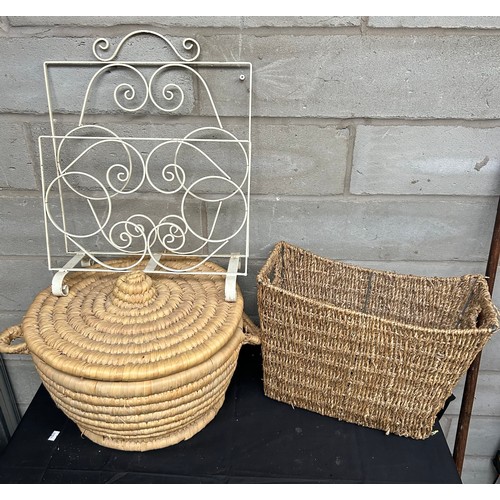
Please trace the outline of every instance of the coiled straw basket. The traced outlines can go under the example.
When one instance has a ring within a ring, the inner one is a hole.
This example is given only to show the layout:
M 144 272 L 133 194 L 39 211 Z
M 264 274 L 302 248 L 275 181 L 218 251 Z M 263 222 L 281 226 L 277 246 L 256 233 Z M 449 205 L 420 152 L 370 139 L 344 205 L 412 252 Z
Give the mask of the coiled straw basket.
M 303 408 L 350 422 L 417 439 L 423 439 L 431 434 L 436 418 L 456 384 L 499 325 L 497 315 L 484 277 L 475 275 L 447 278 L 427 278 L 366 269 L 317 256 L 300 248 L 281 242 L 276 247 L 258 275 L 258 305 L 260 318 L 265 394 L 270 397 Z
M 169 446 L 191 437 L 211 421 L 222 405 L 228 385 L 235 369 L 241 344 L 260 343 L 253 326 L 243 312 L 243 298 L 238 288 L 236 303 L 225 302 L 223 275 L 174 275 L 155 274 L 153 279 L 140 269 L 128 273 L 78 272 L 68 275 L 69 294 L 65 297 L 54 297 L 49 289 L 41 292 L 29 308 L 21 325 L 7 330 L 0 337 L 0 352 L 30 352 L 43 383 L 59 408 L 78 425 L 83 434 L 95 442 L 110 448 L 142 451 Z M 224 272 L 221 268 L 210 262 L 203 263 L 200 271 Z M 180 269 L 187 266 L 180 260 L 161 261 L 169 266 Z M 113 261 L 112 265 L 126 267 L 130 261 Z M 23 336 L 26 343 L 11 343 L 18 336 Z

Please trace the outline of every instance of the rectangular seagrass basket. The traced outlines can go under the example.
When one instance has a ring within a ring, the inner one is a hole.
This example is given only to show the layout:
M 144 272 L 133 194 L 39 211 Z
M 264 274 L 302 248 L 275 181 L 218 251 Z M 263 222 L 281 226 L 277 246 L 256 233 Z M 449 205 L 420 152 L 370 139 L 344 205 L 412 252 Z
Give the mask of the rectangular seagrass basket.
M 367 269 L 322 257 L 280 241 L 258 275 L 258 305 L 262 332 L 261 336 L 265 394 L 274 399 L 346 421 L 417 439 L 423 439 L 431 434 L 436 418 L 456 384 L 500 324 L 484 276 L 476 275 L 447 278 L 428 278 Z

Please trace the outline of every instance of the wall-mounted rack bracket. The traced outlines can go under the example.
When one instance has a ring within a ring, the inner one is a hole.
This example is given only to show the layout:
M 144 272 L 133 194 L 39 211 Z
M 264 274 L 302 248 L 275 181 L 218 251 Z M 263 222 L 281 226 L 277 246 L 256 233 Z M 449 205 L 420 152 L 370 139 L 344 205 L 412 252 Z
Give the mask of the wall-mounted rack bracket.
M 69 292 L 68 286 L 64 284 L 64 280 L 68 272 L 75 269 L 86 257 L 82 252 L 73 256 L 59 271 L 54 274 L 52 281 L 52 291 L 53 295 L 58 296 L 67 296 Z
M 236 282 L 237 276 L 237 272 L 240 266 L 240 256 L 237 254 L 233 254 L 230 258 L 226 276 L 225 289 L 225 297 L 226 301 L 231 302 L 235 302 L 237 297 Z

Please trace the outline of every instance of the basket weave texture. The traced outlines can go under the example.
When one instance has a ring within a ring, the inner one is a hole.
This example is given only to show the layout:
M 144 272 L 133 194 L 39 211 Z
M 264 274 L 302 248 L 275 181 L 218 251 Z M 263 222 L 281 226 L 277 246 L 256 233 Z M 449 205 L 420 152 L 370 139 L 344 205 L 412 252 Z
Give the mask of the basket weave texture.
M 115 449 L 141 451 L 169 446 L 191 437 L 210 422 L 223 404 L 225 393 L 235 369 L 240 348 L 245 343 L 258 343 L 251 324 L 243 312 L 243 298 L 238 288 L 236 303 L 225 302 L 224 275 L 148 275 L 140 270 L 120 274 L 105 272 L 76 272 L 67 276 L 69 294 L 65 297 L 55 297 L 48 288 L 40 293 L 29 308 L 19 329 L 44 385 L 59 408 L 78 425 L 83 434 L 95 442 Z M 201 271 L 224 272 L 221 268 L 210 262 L 201 265 Z M 166 266 L 182 269 L 187 265 L 180 260 L 163 261 Z M 126 267 L 131 263 L 127 259 L 111 262 L 115 266 Z M 12 338 L 16 336 L 10 328 L 5 334 Z
M 258 275 L 258 304 L 260 320 L 265 394 L 274 399 L 353 423 L 416 439 L 425 439 L 431 434 L 436 418 L 456 384 L 500 324 L 484 277 L 476 275 L 447 278 L 428 278 L 367 269 L 324 258 L 281 241 L 276 247 Z

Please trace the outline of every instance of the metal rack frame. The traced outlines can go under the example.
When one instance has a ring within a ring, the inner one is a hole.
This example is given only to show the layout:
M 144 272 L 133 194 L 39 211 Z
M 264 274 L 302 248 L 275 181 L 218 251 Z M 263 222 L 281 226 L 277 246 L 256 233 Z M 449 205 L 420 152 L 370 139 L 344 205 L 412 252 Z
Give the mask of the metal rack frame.
M 187 38 L 182 41 L 183 55 L 168 38 L 154 31 L 140 30 L 125 35 L 111 54 L 109 40 L 102 38 L 95 41 L 93 47 L 94 61 L 45 61 L 44 69 L 51 133 L 38 138 L 43 196 L 46 244 L 50 270 L 56 271 L 52 283 L 53 294 L 60 296 L 69 293 L 64 281 L 67 272 L 88 270 L 90 263 L 99 263 L 105 271 L 127 272 L 145 261 L 145 273 L 180 273 L 160 261 L 162 256 L 191 256 L 200 259 L 180 272 L 200 275 L 198 267 L 208 259 L 229 259 L 226 272 L 226 300 L 236 300 L 236 276 L 247 274 L 249 251 L 249 221 L 251 154 L 252 65 L 248 62 L 199 62 L 200 46 L 194 39 Z M 159 79 L 172 70 L 188 75 L 206 95 L 217 125 L 195 127 L 181 137 L 122 137 L 108 126 L 86 123 L 88 102 L 102 75 L 116 70 L 125 70 L 135 77 L 136 84 L 123 82 L 116 85 L 113 92 L 113 102 L 124 115 L 145 112 L 148 105 L 175 123 L 175 117 L 185 102 L 185 92 L 180 84 L 175 82 L 159 85 Z M 235 71 L 234 86 L 248 81 L 248 102 L 243 114 L 247 118 L 245 136 L 240 138 L 224 127 L 206 79 L 201 73 L 202 67 L 205 72 L 213 69 Z M 51 86 L 51 69 L 62 68 L 96 68 L 83 95 L 74 97 L 82 103 L 78 123 L 64 134 L 57 135 L 53 92 Z M 113 220 L 115 200 L 136 197 L 139 190 L 146 188 L 165 197 L 175 194 L 181 197 L 177 213 L 166 213 L 159 220 L 146 212 L 146 208 L 123 219 Z M 156 37 L 163 41 L 179 60 L 175 61 L 117 61 L 118 56 L 129 39 L 140 35 Z M 242 180 L 234 181 L 233 176 L 204 150 L 204 145 L 211 144 L 221 148 L 231 144 L 239 149 L 234 164 Z M 68 229 L 67 193 L 84 204 L 91 214 L 88 229 L 78 232 Z M 84 159 L 89 155 L 108 146 L 122 151 L 125 161 L 117 162 L 110 157 L 107 166 L 101 169 L 99 177 L 85 170 Z M 214 219 L 203 234 L 192 226 L 185 208 L 187 201 L 194 201 L 214 207 Z M 186 150 L 193 151 L 214 173 L 197 178 L 189 184 L 179 155 Z M 222 236 L 215 234 L 221 212 L 227 200 L 231 200 L 231 210 L 238 210 L 237 223 Z M 61 266 L 54 263 L 53 241 L 55 234 L 64 239 L 65 253 L 73 257 Z M 106 262 L 105 258 L 119 256 L 134 257 L 134 262 L 127 267 L 116 267 Z M 89 240 L 100 237 L 111 248 L 102 255 L 89 246 Z M 162 158 L 161 185 L 152 177 L 153 161 Z M 224 252 L 229 242 L 237 237 L 244 240 L 243 246 L 236 251 Z M 66 153 L 74 146 L 77 151 L 69 162 L 62 159 L 62 150 Z M 206 184 L 221 186 L 206 196 L 201 189 Z M 83 180 L 94 189 L 84 189 L 77 183 Z M 168 147 L 176 151 L 167 158 Z M 47 142 L 52 153 L 46 154 Z M 134 175 L 139 179 L 131 186 Z M 140 91 L 143 97 L 137 102 Z

